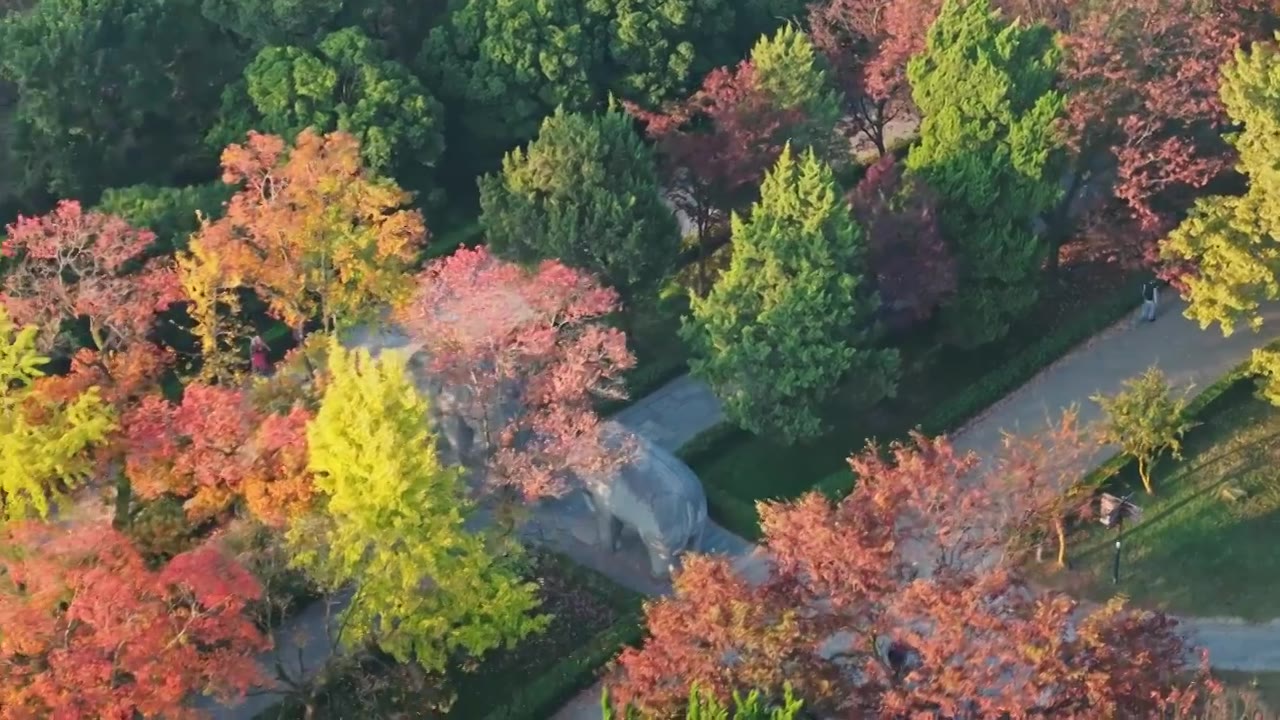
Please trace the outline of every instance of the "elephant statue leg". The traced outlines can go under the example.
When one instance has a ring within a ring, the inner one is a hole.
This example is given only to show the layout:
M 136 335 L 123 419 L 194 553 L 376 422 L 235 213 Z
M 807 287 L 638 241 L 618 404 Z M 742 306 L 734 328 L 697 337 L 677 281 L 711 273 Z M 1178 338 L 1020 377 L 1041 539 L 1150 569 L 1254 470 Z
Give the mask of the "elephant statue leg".
M 609 552 L 616 552 L 620 549 L 622 524 L 610 511 L 599 504 L 596 511 L 600 546 L 608 548 Z
M 673 555 L 669 550 L 657 543 L 646 541 L 645 543 L 649 556 L 651 564 L 651 574 L 653 578 L 661 580 L 669 578 L 674 570 L 673 563 Z

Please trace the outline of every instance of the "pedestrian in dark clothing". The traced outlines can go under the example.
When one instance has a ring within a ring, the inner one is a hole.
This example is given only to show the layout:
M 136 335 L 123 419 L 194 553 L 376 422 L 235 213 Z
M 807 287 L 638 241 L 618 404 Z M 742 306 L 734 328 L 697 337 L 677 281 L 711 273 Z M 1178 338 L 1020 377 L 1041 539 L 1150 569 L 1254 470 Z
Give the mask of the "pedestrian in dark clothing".
M 1145 283 L 1142 288 L 1142 319 L 1152 323 L 1155 319 L 1159 295 L 1157 281 L 1152 280 Z

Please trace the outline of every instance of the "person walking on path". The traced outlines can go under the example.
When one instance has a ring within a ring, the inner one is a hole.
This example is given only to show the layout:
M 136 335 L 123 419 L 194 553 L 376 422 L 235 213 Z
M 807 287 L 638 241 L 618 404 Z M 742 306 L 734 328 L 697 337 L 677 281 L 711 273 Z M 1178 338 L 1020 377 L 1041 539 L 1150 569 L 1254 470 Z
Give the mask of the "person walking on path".
M 271 368 L 268 356 L 269 348 L 260 335 L 255 335 L 251 340 L 250 344 L 251 364 L 252 371 L 256 374 L 262 376 L 266 376 L 270 374 Z
M 1158 282 L 1154 279 L 1144 283 L 1142 290 L 1142 319 L 1149 322 L 1153 322 L 1156 317 L 1156 313 L 1159 295 L 1158 290 Z

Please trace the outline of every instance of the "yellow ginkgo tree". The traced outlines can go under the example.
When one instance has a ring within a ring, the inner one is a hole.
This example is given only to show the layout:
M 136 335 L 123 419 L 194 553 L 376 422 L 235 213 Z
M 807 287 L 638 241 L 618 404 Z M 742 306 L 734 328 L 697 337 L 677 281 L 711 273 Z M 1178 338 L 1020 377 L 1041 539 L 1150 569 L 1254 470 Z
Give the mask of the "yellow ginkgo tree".
M 44 375 L 42 368 L 48 361 L 36 348 L 39 331 L 35 326 L 18 327 L 0 304 L 0 518 L 7 521 L 32 517 L 47 517 L 54 505 L 90 477 L 94 465 L 89 451 L 104 442 L 116 426 L 112 410 L 100 397 L 98 388 L 92 387 L 66 402 L 59 402 L 43 397 L 32 389 L 33 382 Z
M 549 618 L 535 614 L 539 603 L 534 584 L 523 581 L 516 569 L 517 549 L 495 553 L 483 534 L 467 526 L 472 514 L 460 471 L 442 464 L 427 422 L 427 401 L 413 387 L 404 356 L 386 352 L 375 360 L 363 349 L 349 352 L 334 342 L 329 352 L 329 377 L 318 413 L 308 428 L 309 461 L 319 501 L 315 511 L 291 527 L 289 537 L 296 552 L 295 563 L 329 591 L 350 588 L 354 594 L 342 617 L 339 642 L 351 650 L 374 644 L 401 662 L 416 662 L 429 671 L 442 671 L 458 651 L 475 656 L 544 629 Z
M 1275 43 L 1255 43 L 1248 51 L 1238 49 L 1234 61 L 1223 67 L 1220 95 L 1232 120 L 1244 129 L 1228 138 L 1239 155 L 1237 170 L 1249 180 L 1248 190 L 1241 196 L 1211 196 L 1199 199 L 1185 220 L 1160 247 L 1166 260 L 1195 267 L 1184 279 L 1188 304 L 1186 315 L 1204 327 L 1217 322 L 1226 336 L 1242 324 L 1256 331 L 1262 324 L 1261 306 L 1280 299 L 1280 169 L 1280 52 L 1280 47 Z

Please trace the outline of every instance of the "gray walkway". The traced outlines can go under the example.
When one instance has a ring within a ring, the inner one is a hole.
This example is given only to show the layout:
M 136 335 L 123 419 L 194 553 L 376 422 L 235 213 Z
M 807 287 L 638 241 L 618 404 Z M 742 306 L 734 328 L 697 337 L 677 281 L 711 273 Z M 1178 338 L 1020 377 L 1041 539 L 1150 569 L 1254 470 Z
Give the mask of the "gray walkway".
M 1078 405 L 1082 423 L 1097 421 L 1098 407 L 1088 399 L 1094 394 L 1115 392 L 1125 380 L 1157 364 L 1175 384 L 1195 392 L 1206 387 L 1247 358 L 1253 349 L 1280 337 L 1280 307 L 1269 308 L 1263 333 L 1239 332 L 1227 339 L 1214 326 L 1204 331 L 1181 315 L 1183 303 L 1166 303 L 1156 323 L 1135 325 L 1130 317 L 1098 335 L 1041 373 L 953 435 L 956 446 L 988 458 L 1000 449 L 1002 430 L 1033 432 L 1046 426 L 1047 420 L 1073 404 Z M 1196 645 L 1209 649 L 1211 664 L 1220 669 L 1250 671 L 1280 670 L 1280 621 L 1254 626 L 1230 618 L 1182 620 Z M 600 684 L 595 685 L 561 709 L 552 720 L 600 720 Z M 1113 448 L 1101 448 L 1095 462 L 1113 454 Z M 748 566 L 757 566 L 757 557 L 742 558 Z

